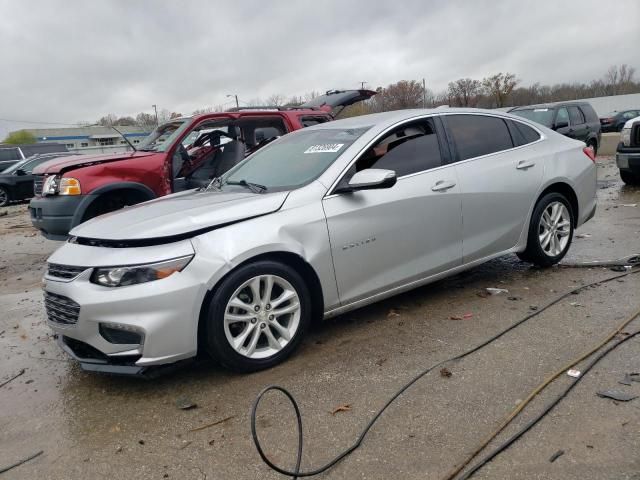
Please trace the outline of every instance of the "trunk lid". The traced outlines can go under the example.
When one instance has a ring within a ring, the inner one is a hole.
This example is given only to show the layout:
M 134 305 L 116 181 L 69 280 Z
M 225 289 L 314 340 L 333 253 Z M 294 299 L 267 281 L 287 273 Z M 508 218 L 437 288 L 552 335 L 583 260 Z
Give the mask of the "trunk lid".
M 332 108 L 345 107 L 352 104 L 369 99 L 377 93 L 375 91 L 364 89 L 358 90 L 328 90 L 325 95 L 322 95 L 300 105 L 300 107 L 307 108 L 315 108 L 328 107 Z

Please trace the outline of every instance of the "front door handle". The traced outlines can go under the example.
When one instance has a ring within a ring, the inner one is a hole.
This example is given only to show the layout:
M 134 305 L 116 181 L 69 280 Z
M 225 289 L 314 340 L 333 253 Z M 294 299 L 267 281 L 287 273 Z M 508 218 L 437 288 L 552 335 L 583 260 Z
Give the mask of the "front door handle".
M 525 161 L 524 160 L 519 162 L 518 163 L 516 167 L 516 168 L 521 170 L 525 170 L 534 166 L 535 166 L 535 162 Z
M 448 190 L 452 188 L 457 184 L 449 181 L 439 180 L 431 187 L 432 191 L 437 192 L 444 191 Z

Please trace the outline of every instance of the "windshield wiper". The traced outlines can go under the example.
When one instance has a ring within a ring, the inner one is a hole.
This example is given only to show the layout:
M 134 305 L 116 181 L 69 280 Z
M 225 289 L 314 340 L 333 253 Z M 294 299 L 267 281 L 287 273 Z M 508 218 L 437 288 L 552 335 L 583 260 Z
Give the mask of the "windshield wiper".
M 132 144 L 126 136 L 112 125 L 111 124 L 111 128 L 117 132 L 132 149 L 135 153 L 137 151 L 136 147 Z
M 250 189 L 254 193 L 263 193 L 267 191 L 267 187 L 263 185 L 251 182 L 246 181 L 245 179 L 242 179 L 238 181 L 228 181 L 224 184 L 234 185 L 238 185 L 243 186 Z

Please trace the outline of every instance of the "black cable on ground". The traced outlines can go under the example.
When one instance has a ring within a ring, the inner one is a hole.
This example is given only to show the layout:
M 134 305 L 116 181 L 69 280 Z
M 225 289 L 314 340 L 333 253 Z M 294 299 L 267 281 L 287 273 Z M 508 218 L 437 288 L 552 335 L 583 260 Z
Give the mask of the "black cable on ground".
M 449 362 L 460 360 L 474 353 L 495 341 L 524 323 L 540 314 L 569 296 L 589 287 L 603 284 L 636 273 L 640 273 L 640 269 L 631 271 L 586 284 L 571 290 L 560 295 L 548 303 L 490 338 L 462 353 L 439 362 L 423 370 L 405 384 L 384 404 L 367 424 L 353 445 L 349 447 L 325 464 L 312 470 L 300 471 L 303 448 L 302 420 L 300 411 L 294 397 L 285 388 L 275 385 L 267 386 L 259 393 L 254 402 L 251 411 L 251 425 L 252 439 L 263 462 L 273 470 L 283 475 L 289 476 L 295 480 L 301 477 L 307 477 L 314 476 L 326 471 L 341 461 L 358 448 L 362 443 L 367 434 L 387 408 L 410 387 L 427 374 Z M 293 406 L 297 421 L 298 435 L 298 443 L 295 470 L 288 470 L 273 463 L 265 454 L 257 434 L 256 425 L 257 411 L 261 401 L 269 391 L 276 391 L 286 396 Z
M 565 398 L 568 394 L 584 377 L 594 366 L 608 354 L 622 344 L 640 334 L 640 330 L 613 344 L 596 356 L 582 371 L 580 377 L 576 378 L 560 395 L 547 405 L 543 411 L 530 421 L 520 430 L 493 451 L 484 459 L 462 475 L 458 480 L 466 480 L 501 453 L 510 447 L 516 441 L 527 432 L 548 414 L 561 400 Z

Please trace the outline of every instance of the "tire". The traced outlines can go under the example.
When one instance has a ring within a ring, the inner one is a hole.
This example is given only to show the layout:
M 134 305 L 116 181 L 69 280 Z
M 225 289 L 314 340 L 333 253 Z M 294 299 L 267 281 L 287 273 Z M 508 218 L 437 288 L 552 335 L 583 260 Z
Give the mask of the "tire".
M 620 176 L 623 182 L 628 185 L 640 185 L 640 176 L 637 175 L 631 172 L 623 170 L 620 170 Z
M 7 189 L 3 187 L 0 187 L 0 207 L 4 207 L 9 205 L 11 198 Z
M 242 266 L 229 274 L 211 296 L 204 319 L 206 350 L 213 359 L 230 370 L 246 373 L 269 368 L 285 360 L 299 345 L 311 321 L 311 299 L 308 287 L 298 272 L 287 265 L 278 262 L 265 260 Z M 270 278 L 273 283 L 270 296 L 266 294 Z M 259 293 L 254 295 L 256 288 Z
M 570 204 L 563 194 L 552 192 L 542 197 L 535 206 L 529 226 L 526 249 L 517 255 L 523 260 L 534 264 L 540 267 L 549 267 L 559 262 L 565 255 L 569 249 L 572 241 L 574 230 L 574 214 Z M 555 224 L 551 212 L 557 212 L 561 215 Z M 546 233 L 549 240 L 546 244 L 541 239 Z M 551 228 L 544 226 L 550 224 Z M 543 222 L 543 215 L 546 216 Z

